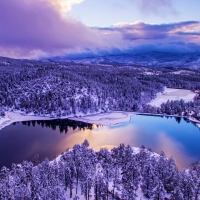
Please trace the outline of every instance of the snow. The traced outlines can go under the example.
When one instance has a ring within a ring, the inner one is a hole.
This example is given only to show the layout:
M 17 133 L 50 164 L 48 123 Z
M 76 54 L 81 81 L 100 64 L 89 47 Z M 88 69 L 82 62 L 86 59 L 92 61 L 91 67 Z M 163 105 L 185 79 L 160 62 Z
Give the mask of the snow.
M 5 117 L 0 118 L 0 130 L 5 127 L 10 125 L 11 124 L 15 122 L 27 121 L 38 120 L 51 120 L 54 118 L 46 117 L 39 116 L 27 115 L 23 115 L 22 113 L 18 112 L 5 112 Z
M 68 118 L 72 120 L 80 121 L 93 124 L 108 125 L 114 125 L 118 124 L 122 122 L 126 122 L 130 121 L 132 115 L 136 115 L 135 114 L 130 112 L 126 112 L 112 111 L 113 112 L 101 113 L 96 113 L 92 115 L 90 114 L 92 113 L 87 113 L 90 115 L 86 115 L 82 113 L 76 114 L 76 116 L 83 116 L 81 117 L 75 117 L 72 115 L 68 116 L 64 116 L 60 117 L 60 119 L 64 119 Z M 0 117 L 0 130 L 11 124 L 15 122 L 27 121 L 38 120 L 47 120 L 58 119 L 46 116 L 35 116 L 32 112 L 32 114 L 25 115 L 21 112 L 5 112 L 5 116 L 4 117 Z
M 187 70 L 180 70 L 178 71 L 171 72 L 171 74 L 177 74 L 175 75 L 184 74 L 193 74 L 195 73 Z
M 200 129 L 200 123 L 198 123 L 196 124 L 199 129 Z
M 110 112 L 104 113 L 92 115 L 81 117 L 73 117 L 68 119 L 70 119 L 78 121 L 80 121 L 93 124 L 107 125 L 115 125 L 123 122 L 127 122 L 130 121 L 131 117 L 132 116 L 136 114 L 131 112 L 111 111 L 113 112 Z
M 140 187 L 137 192 L 138 198 L 137 196 L 136 200 L 142 200 L 140 199 L 145 200 L 150 200 L 152 199 L 148 199 L 144 197 L 142 191 Z M 76 193 L 75 192 L 75 188 L 73 188 L 72 191 L 73 196 L 71 199 L 69 196 L 69 189 L 66 193 L 66 200 L 73 200 L 74 197 Z M 81 194 L 81 190 L 80 186 L 78 186 L 78 190 L 77 195 L 79 198 L 79 200 L 84 200 L 87 198 L 83 197 L 85 196 Z M 109 190 L 111 191 L 113 183 L 111 182 L 109 182 Z M 93 196 L 91 192 L 90 196 L 91 195 L 90 199 L 93 200 L 95 199 L 94 194 Z M 119 190 L 118 192 L 120 193 Z
M 148 72 L 144 72 L 143 74 L 150 75 L 154 75 L 154 73 L 152 72 L 146 71 Z
M 197 124 L 200 124 L 200 121 L 190 116 L 188 119 L 193 122 L 196 123 L 197 126 L 200 126 Z
M 69 190 L 68 189 L 65 195 L 66 199 L 67 200 L 73 200 L 74 197 L 76 193 L 76 189 L 75 186 L 72 190 L 73 196 L 72 194 L 72 198 L 70 198 Z M 143 196 L 143 193 L 140 187 L 139 187 L 137 191 L 138 198 L 137 196 L 136 200 L 142 200 L 140 199 L 146 200 L 148 199 Z M 81 188 L 79 184 L 78 187 L 77 195 L 79 198 L 79 200 L 85 200 L 85 198 L 83 194 L 81 192 Z M 138 154 L 140 152 L 140 148 L 136 147 L 131 147 L 133 151 L 133 154 Z M 50 164 L 53 164 L 54 161 L 59 162 L 61 157 L 61 155 L 58 156 L 58 157 L 51 161 L 50 160 Z M 159 157 L 160 155 L 154 152 L 150 152 L 152 157 L 160 158 Z M 111 180 L 108 184 L 109 184 L 109 190 L 112 191 L 113 183 Z M 91 195 L 90 199 L 93 200 L 95 199 L 93 193 L 89 194 Z M 115 147 L 116 146 L 112 146 L 112 148 L 110 148 L 110 150 Z M 70 152 L 73 149 L 69 149 Z M 120 193 L 122 192 L 118 191 L 120 195 Z
M 158 93 L 156 99 L 153 100 L 148 104 L 152 106 L 159 107 L 162 103 L 166 103 L 169 99 L 169 101 L 174 100 L 179 100 L 183 99 L 186 102 L 193 101 L 193 100 L 196 95 L 197 94 L 189 90 L 183 89 L 166 88 L 165 88 L 163 93 Z

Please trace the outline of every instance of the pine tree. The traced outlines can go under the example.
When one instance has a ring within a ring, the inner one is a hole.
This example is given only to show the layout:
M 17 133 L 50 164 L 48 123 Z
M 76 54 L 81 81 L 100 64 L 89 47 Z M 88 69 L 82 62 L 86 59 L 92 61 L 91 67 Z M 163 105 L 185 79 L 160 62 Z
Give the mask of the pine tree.
M 114 164 L 113 166 L 112 159 L 111 155 L 107 149 L 100 149 L 99 153 L 98 151 L 97 154 L 97 159 L 98 161 L 101 165 L 103 169 L 104 179 L 105 179 L 107 183 L 108 182 L 110 181 L 112 176 L 113 176 L 115 172 L 114 173 L 115 169 L 114 170 L 115 166 Z M 106 199 L 108 199 L 109 191 L 107 191 L 107 195 Z
M 108 193 L 108 182 L 105 178 L 103 174 L 103 170 L 102 166 L 98 163 L 96 167 L 96 172 L 94 186 L 95 196 L 94 194 L 95 200 L 105 199 L 106 200 L 108 196 L 107 191 Z
M 180 171 L 180 176 L 179 178 L 181 191 L 182 191 L 184 199 L 190 200 L 194 199 L 192 198 L 195 197 L 194 187 L 195 187 L 194 183 L 190 174 L 189 175 L 186 171 L 182 171 L 181 173 Z
M 58 168 L 59 170 L 57 163 L 55 159 L 51 165 L 50 163 L 49 170 L 49 176 L 48 181 L 49 179 L 49 185 L 48 189 L 49 197 L 52 199 L 64 199 L 64 189 L 63 191 L 59 181 L 59 175 Z
M 96 167 L 96 161 L 97 161 L 95 153 L 93 150 L 88 148 L 89 144 L 89 143 L 86 139 L 81 146 L 81 166 L 80 177 L 81 175 L 81 190 L 87 200 L 90 198 L 91 194 L 91 190 L 94 185 L 94 179 Z
M 14 192 L 12 186 L 13 186 L 11 182 L 10 171 L 8 168 L 4 167 L 2 167 L 0 175 L 1 179 L 0 180 L 1 185 L 0 183 L 0 192 L 1 196 L 0 197 L 3 199 L 13 199 L 14 197 Z
M 113 176 L 112 183 L 113 181 L 112 189 L 112 193 L 111 191 L 113 199 L 117 196 L 118 196 L 118 191 L 121 191 L 122 184 L 121 179 L 121 175 L 120 168 L 114 164 L 111 166 L 113 166 L 112 169 L 112 178 Z
M 195 162 L 197 163 L 194 163 L 190 166 L 189 171 L 190 174 L 194 183 L 194 199 L 197 200 L 200 198 L 200 162 Z
M 77 195 L 79 180 L 80 175 L 81 171 L 80 173 L 81 169 L 82 155 L 82 150 L 80 145 L 75 145 L 73 148 L 72 152 L 74 165 L 75 168 L 74 168 L 76 179 L 76 193 Z
M 165 190 L 163 185 L 161 181 L 162 180 L 157 180 L 157 183 L 155 187 L 152 191 L 152 199 L 155 200 L 164 200 L 166 192 L 166 190 Z
M 140 164 L 141 172 L 143 171 L 144 166 L 146 166 L 146 164 L 150 162 L 148 162 L 150 159 L 150 151 L 149 151 L 143 146 L 142 145 L 138 154 L 136 154 L 136 159 L 139 163 Z
M 163 185 L 166 191 L 169 193 L 174 190 L 174 186 L 178 185 L 177 184 L 177 181 L 178 169 L 175 163 L 175 160 L 172 158 L 168 158 L 170 159 L 165 159 L 164 162 L 164 169 L 163 167 L 164 171 L 163 180 Z
M 139 164 L 136 160 L 135 156 L 132 155 L 132 150 L 130 146 L 126 146 L 125 150 L 122 167 L 121 169 L 122 171 L 122 198 L 125 199 L 135 199 L 137 196 L 137 191 L 139 186 L 140 178 L 140 168 Z
M 156 176 L 155 169 L 152 164 L 152 162 L 154 161 L 150 160 L 145 163 L 142 171 L 142 175 L 141 188 L 145 197 L 150 198 L 153 196 L 152 193 L 154 188 L 156 184 Z
M 171 193 L 171 198 L 169 199 L 174 200 L 184 200 L 183 194 L 179 185 L 178 186 L 174 188 L 174 189 Z
M 164 188 L 167 193 L 171 193 L 175 188 L 176 187 L 178 187 L 178 177 L 179 177 L 178 173 L 178 169 L 176 165 L 175 164 L 175 160 L 174 162 L 173 158 L 167 159 L 164 153 L 162 152 L 160 153 L 159 159 L 154 161 L 155 170 L 155 174 L 154 175 L 157 179 L 158 180 L 162 182 Z
M 74 200 L 79 200 L 80 199 L 79 196 L 75 195 L 73 199 Z

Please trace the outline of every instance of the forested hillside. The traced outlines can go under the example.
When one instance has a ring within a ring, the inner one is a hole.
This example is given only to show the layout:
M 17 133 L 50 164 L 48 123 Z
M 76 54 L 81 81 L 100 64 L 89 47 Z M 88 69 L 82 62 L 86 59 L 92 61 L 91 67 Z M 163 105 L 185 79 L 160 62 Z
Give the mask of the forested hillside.
M 36 115 L 59 116 L 79 115 L 89 113 L 102 112 L 107 110 L 142 111 L 146 108 L 146 104 L 156 97 L 157 92 L 162 92 L 165 86 L 170 87 L 196 90 L 200 90 L 200 74 L 198 70 L 182 69 L 183 72 L 179 73 L 181 68 L 168 67 L 168 68 L 140 67 L 132 65 L 130 66 L 89 64 L 78 64 L 71 62 L 66 62 L 62 61 L 58 62 L 19 60 L 4 58 L 0 58 L 0 110 L 4 111 L 9 110 L 14 111 L 19 110 L 25 113 L 32 113 Z
M 163 152 L 159 155 L 153 153 L 149 150 L 141 147 L 138 153 L 134 152 L 132 148 L 123 144 L 109 151 L 106 148 L 96 152 L 89 148 L 89 143 L 85 140 L 82 145 L 75 145 L 72 150 L 67 151 L 55 160 L 50 162 L 47 158 L 42 163 L 38 164 L 37 158 L 34 163 L 25 161 L 19 165 L 13 164 L 11 169 L 3 167 L 0 173 L 0 199 L 60 199 L 58 200 L 70 199 L 79 200 L 77 199 L 96 200 L 121 199 L 125 200 L 144 199 L 165 200 L 163 199 L 180 200 L 197 200 L 200 198 L 199 194 L 200 190 L 200 163 L 193 163 L 188 171 L 179 171 L 173 159 L 167 159 Z

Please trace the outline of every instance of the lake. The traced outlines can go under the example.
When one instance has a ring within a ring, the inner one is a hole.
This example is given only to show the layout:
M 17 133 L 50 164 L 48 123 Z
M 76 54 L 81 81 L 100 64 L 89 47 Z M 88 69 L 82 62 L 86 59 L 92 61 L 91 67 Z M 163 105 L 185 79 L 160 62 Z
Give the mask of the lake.
M 159 153 L 163 150 L 168 157 L 173 156 L 175 159 L 177 164 L 180 169 L 187 168 L 192 163 L 196 161 L 200 161 L 200 129 L 192 123 L 182 118 L 148 116 L 140 115 L 132 116 L 132 117 L 130 122 L 126 122 L 111 126 L 100 126 L 69 120 L 33 121 L 15 123 L 1 130 L 0 131 L 0 167 L 5 166 L 10 167 L 12 163 L 19 163 L 25 160 L 32 160 L 36 154 L 39 154 L 41 159 L 48 157 L 49 159 L 53 159 L 66 150 L 73 147 L 74 144 L 81 144 L 86 138 L 89 142 L 91 147 L 96 150 L 102 147 L 112 148 L 122 143 L 136 147 L 141 147 L 143 144 L 146 148 L 150 148 L 155 152 Z

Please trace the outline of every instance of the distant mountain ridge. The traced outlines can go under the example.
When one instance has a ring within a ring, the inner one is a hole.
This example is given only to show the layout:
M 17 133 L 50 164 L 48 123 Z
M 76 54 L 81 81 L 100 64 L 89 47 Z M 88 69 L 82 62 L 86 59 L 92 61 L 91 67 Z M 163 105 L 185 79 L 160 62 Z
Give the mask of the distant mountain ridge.
M 22 62 L 25 64 L 30 65 L 42 63 L 46 62 L 44 63 L 59 64 L 65 62 L 73 64 L 82 64 L 89 65 L 93 64 L 102 65 L 119 65 L 145 67 L 166 67 L 179 68 L 177 67 L 192 69 L 200 69 L 200 53 L 180 54 L 170 53 L 154 52 L 150 52 L 152 53 L 147 53 L 131 55 L 130 54 L 102 56 L 98 56 L 84 57 L 71 58 L 70 56 L 56 57 L 39 59 L 39 60 L 17 59 L 8 58 L 4 57 L 0 57 L 0 66 L 5 66 L 11 64 L 18 64 Z
M 200 54 L 198 53 L 182 54 L 168 53 L 156 52 L 152 52 L 150 53 L 142 54 L 128 55 L 130 54 L 124 55 L 118 55 L 100 56 L 96 56 L 81 58 L 75 58 L 71 59 L 66 57 L 57 57 L 49 60 L 70 61 L 72 61 L 76 63 L 91 64 L 95 64 L 114 65 L 130 65 L 148 67 L 148 66 L 155 67 L 182 67 L 194 69 L 200 69 Z
M 152 66 L 159 67 L 183 67 L 195 69 L 199 69 L 200 67 L 200 54 L 180 54 L 160 53 L 149 53 L 147 54 L 129 55 L 109 56 L 100 57 L 92 58 L 78 59 L 74 61 L 77 62 L 83 62 L 81 63 L 89 62 L 92 64 L 110 64 L 114 65 L 118 64 L 127 65 L 144 66 L 147 67 L 149 66 L 154 67 Z

